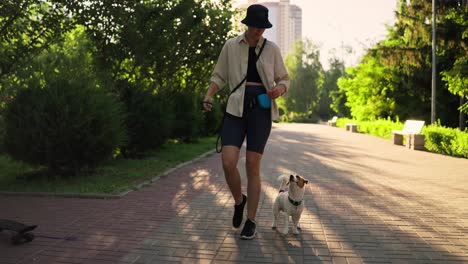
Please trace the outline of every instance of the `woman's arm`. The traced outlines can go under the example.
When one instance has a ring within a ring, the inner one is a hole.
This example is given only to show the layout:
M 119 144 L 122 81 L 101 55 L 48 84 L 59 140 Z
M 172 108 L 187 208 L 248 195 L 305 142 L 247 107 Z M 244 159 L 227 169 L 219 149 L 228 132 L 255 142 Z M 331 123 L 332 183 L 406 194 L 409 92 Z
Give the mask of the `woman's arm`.
M 219 87 L 215 82 L 211 82 L 206 93 L 205 98 L 203 101 L 203 105 L 206 111 L 211 111 L 212 107 L 212 99 L 215 94 L 219 91 Z
M 274 70 L 274 75 L 275 87 L 269 90 L 268 94 L 270 98 L 275 99 L 280 96 L 287 92 L 290 82 L 288 73 L 283 61 L 279 48 L 278 47 L 275 51 Z

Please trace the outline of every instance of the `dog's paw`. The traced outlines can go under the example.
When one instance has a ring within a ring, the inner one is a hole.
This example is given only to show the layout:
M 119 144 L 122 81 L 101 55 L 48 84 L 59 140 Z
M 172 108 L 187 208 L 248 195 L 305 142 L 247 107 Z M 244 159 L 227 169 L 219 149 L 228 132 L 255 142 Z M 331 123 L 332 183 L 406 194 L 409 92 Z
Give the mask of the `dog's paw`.
M 288 230 L 282 230 L 281 234 L 282 233 L 284 235 L 288 235 Z
M 297 229 L 293 229 L 293 234 L 297 235 L 300 234 L 299 230 Z

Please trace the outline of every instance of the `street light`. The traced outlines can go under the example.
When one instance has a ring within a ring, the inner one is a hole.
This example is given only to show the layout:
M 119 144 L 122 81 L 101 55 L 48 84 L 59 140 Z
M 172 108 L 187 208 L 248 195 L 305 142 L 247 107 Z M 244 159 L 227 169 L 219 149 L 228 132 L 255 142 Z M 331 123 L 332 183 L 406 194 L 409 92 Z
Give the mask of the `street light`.
M 431 108 L 431 124 L 435 123 L 436 117 L 436 0 L 432 0 L 432 87 Z

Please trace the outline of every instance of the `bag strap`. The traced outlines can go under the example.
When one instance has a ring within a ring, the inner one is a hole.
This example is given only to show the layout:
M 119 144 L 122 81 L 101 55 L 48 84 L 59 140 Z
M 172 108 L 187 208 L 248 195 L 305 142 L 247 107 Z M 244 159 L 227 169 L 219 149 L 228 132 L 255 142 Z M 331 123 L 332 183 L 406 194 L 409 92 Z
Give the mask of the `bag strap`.
M 218 150 L 218 148 L 221 137 L 221 133 L 224 121 L 227 111 L 228 110 L 225 110 L 220 126 L 218 130 L 218 135 L 215 148 L 217 153 L 221 153 L 222 149 L 222 145 L 221 144 Z M 236 91 L 237 91 L 246 80 L 247 78 L 247 74 L 243 79 L 230 93 L 228 97 L 228 98 Z M 259 53 L 256 57 L 255 59 L 255 63 L 257 62 L 266 44 L 267 40 L 268 39 L 264 38 L 264 41 L 260 49 Z

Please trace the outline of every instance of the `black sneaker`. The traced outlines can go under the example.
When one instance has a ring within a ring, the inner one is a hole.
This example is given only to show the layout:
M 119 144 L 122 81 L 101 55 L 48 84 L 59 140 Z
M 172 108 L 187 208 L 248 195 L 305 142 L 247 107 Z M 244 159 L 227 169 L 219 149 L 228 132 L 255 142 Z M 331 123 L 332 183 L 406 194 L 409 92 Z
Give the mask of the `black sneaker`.
M 256 231 L 256 226 L 255 222 L 254 222 L 249 219 L 248 218 L 244 225 L 244 227 L 240 235 L 242 239 L 247 239 L 249 240 L 254 238 L 257 232 Z
M 235 210 L 234 209 L 234 214 L 232 222 L 234 227 L 237 228 L 239 228 L 242 222 L 243 218 L 243 213 L 245 205 L 247 201 L 247 197 L 243 194 L 243 200 L 241 204 L 237 205 L 234 206 Z

